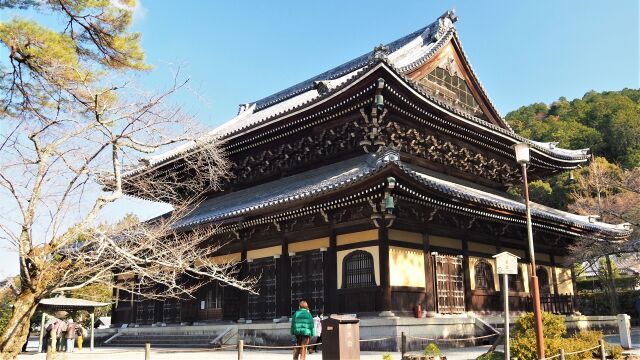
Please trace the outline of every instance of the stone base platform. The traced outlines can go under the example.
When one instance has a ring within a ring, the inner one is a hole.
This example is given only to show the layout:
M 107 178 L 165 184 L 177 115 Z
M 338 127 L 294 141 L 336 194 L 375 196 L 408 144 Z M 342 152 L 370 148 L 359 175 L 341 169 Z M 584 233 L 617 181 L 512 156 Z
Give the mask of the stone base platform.
M 437 343 L 440 348 L 449 348 L 475 346 L 493 343 L 496 337 L 485 337 L 495 333 L 493 327 L 502 327 L 502 318 L 498 316 L 488 316 L 477 318 L 471 314 L 444 316 L 430 318 L 388 317 L 365 317 L 360 319 L 360 339 L 373 341 L 361 341 L 361 351 L 400 351 L 402 332 L 407 338 L 407 351 L 417 351 L 423 349 L 433 339 L 438 339 Z M 231 322 L 205 323 L 194 325 L 143 326 L 134 327 L 101 329 L 96 331 L 96 343 L 102 346 L 143 346 L 145 342 L 151 342 L 152 347 L 180 347 L 180 339 L 193 339 L 184 342 L 184 347 L 215 347 L 214 342 L 221 345 L 236 344 L 238 339 L 243 339 L 246 345 L 273 346 L 293 346 L 289 321 L 276 322 L 230 323 Z M 585 329 L 597 329 L 608 333 L 617 332 L 616 316 L 568 316 L 566 322 L 570 331 Z M 469 339 L 473 340 L 455 340 L 453 339 Z

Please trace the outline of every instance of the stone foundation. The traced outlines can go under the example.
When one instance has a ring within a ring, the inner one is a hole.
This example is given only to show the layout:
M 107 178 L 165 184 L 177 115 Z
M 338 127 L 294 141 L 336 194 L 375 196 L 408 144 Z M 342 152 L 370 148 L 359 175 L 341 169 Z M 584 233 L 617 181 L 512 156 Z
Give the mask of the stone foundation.
M 360 338 L 364 340 L 369 339 L 380 339 L 372 342 L 361 341 L 361 351 L 400 351 L 402 332 L 407 338 L 407 351 L 421 351 L 430 341 L 423 338 L 437 338 L 439 348 L 462 347 L 494 343 L 495 337 L 476 340 L 458 341 L 446 341 L 446 340 L 484 336 L 494 333 L 490 326 L 470 315 L 430 317 L 426 318 L 392 317 L 388 318 L 374 317 L 367 317 L 360 319 Z M 119 331 L 124 336 L 161 336 L 182 335 L 207 336 L 213 339 L 228 330 L 230 335 L 226 337 L 227 344 L 236 343 L 237 339 L 244 339 L 245 345 L 272 346 L 293 346 L 289 322 L 258 322 L 254 323 L 216 323 L 182 326 L 144 326 L 121 329 L 112 328 L 96 330 L 96 344 L 100 344 Z M 600 330 L 606 333 L 617 333 L 616 316 L 567 316 L 566 321 L 569 332 L 587 329 Z M 502 327 L 502 318 L 498 316 L 481 318 L 491 326 Z

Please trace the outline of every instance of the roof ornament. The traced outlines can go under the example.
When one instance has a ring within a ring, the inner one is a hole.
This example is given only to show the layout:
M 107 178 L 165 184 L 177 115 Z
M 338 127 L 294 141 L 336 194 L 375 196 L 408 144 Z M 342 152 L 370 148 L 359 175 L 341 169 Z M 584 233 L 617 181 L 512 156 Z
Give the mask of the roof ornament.
M 321 95 L 325 94 L 331 90 L 330 82 L 328 81 L 314 81 L 314 87 L 320 95 Z
M 382 131 L 384 127 L 384 119 L 388 111 L 385 107 L 382 91 L 385 85 L 385 80 L 382 78 L 378 78 L 377 85 L 374 97 L 371 105 L 371 109 L 369 113 L 365 112 L 365 108 L 361 108 L 360 112 L 363 118 L 363 122 L 356 125 L 362 129 L 365 136 L 359 143 L 359 144 L 367 154 L 371 151 L 380 152 L 386 144 L 385 137 Z
M 383 44 L 380 44 L 374 48 L 369 60 L 371 61 L 378 60 L 387 60 L 388 56 L 390 53 L 389 47 Z
M 438 40 L 444 36 L 450 29 L 454 28 L 454 23 L 460 18 L 455 15 L 455 10 L 451 9 L 446 12 L 438 18 L 437 27 L 435 32 L 433 32 L 432 39 L 434 41 Z
M 376 155 L 376 165 L 381 166 L 388 163 L 400 161 L 400 146 L 397 147 L 392 144 L 388 146 L 383 146 L 383 147 L 380 153 Z
M 242 103 L 244 104 L 240 104 L 238 110 L 238 115 L 250 109 L 251 105 L 250 103 Z

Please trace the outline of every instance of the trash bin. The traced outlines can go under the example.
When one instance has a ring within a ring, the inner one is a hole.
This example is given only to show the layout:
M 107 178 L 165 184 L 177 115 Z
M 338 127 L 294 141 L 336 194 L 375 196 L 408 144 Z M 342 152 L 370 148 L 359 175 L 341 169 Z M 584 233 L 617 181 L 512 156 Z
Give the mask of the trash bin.
M 337 315 L 331 315 L 330 317 L 322 321 L 322 360 L 360 360 L 359 325 L 359 319 L 351 316 Z

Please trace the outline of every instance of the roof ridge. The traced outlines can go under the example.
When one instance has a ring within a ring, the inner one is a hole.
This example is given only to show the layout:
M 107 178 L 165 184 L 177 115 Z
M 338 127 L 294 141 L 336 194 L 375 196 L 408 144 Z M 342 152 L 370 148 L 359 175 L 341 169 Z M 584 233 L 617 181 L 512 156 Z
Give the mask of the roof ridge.
M 313 88 L 314 82 L 326 80 L 332 80 L 356 70 L 368 64 L 374 54 L 375 49 L 366 53 L 351 59 L 339 65 L 303 81 L 253 102 L 256 106 L 255 110 L 259 111 L 303 92 Z M 452 9 L 445 12 L 434 21 L 419 29 L 390 42 L 385 45 L 391 53 L 397 50 L 419 36 L 429 31 L 430 39 L 432 43 L 437 41 L 449 31 L 453 27 L 453 23 L 459 18 L 455 14 L 455 10 Z M 432 27 L 435 27 L 435 31 L 432 31 Z

